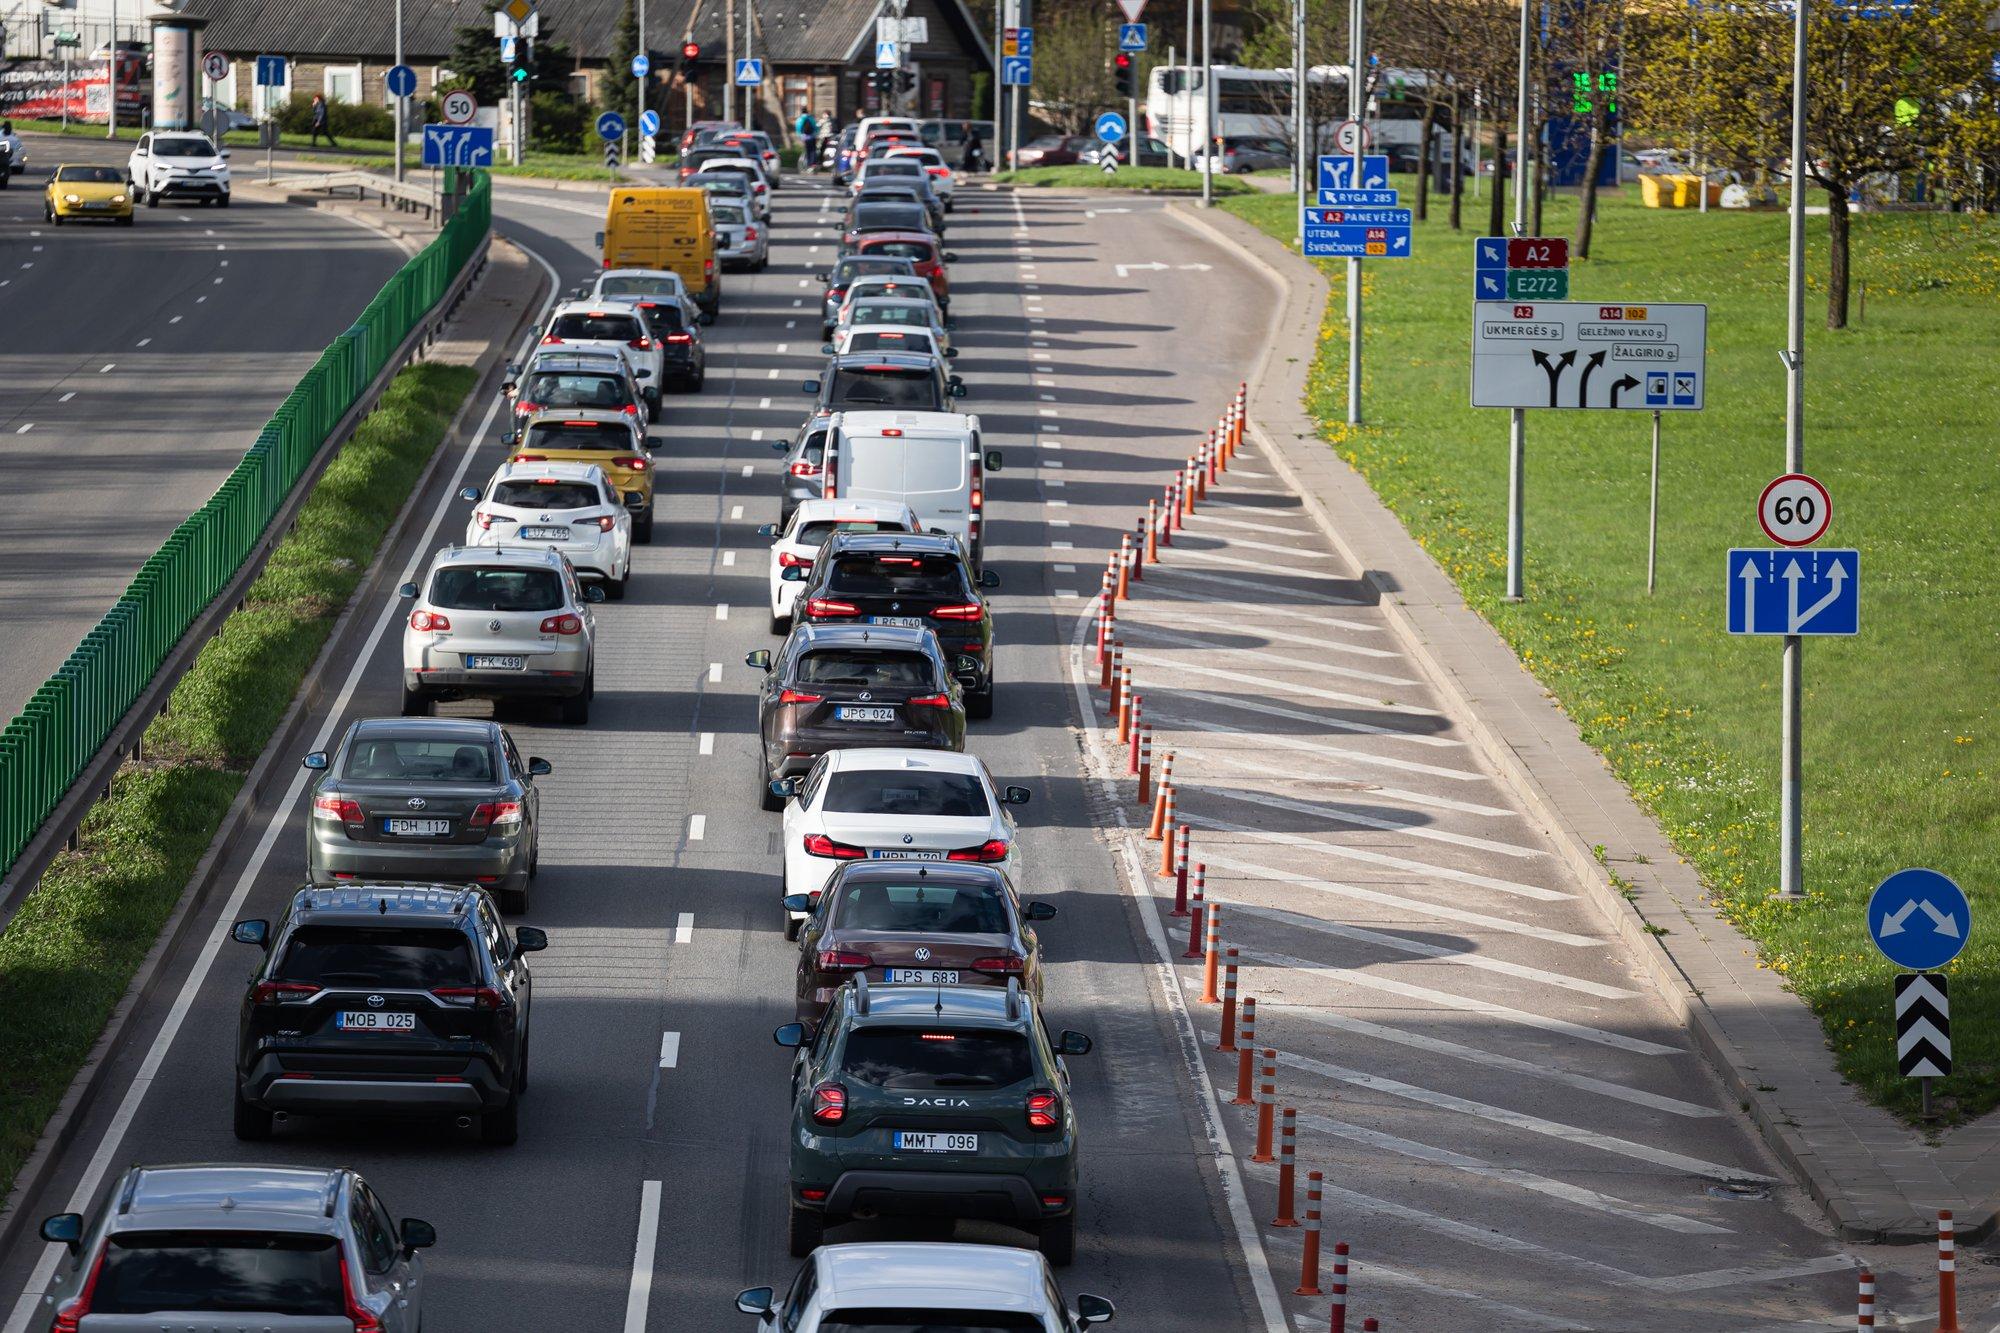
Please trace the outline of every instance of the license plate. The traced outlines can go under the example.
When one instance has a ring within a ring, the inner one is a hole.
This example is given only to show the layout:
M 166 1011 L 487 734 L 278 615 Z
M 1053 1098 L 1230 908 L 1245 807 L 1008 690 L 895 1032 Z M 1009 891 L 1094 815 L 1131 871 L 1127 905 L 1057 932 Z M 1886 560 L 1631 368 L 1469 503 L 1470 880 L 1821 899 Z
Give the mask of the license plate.
M 528 540 L 566 540 L 572 535 L 568 526 L 551 526 L 547 527 L 533 526 L 520 529 L 521 537 Z
M 837 720 L 861 722 L 890 722 L 896 719 L 895 709 L 888 707 L 842 706 L 836 709 Z
M 895 627 L 915 628 L 924 626 L 926 622 L 922 617 L 871 616 L 868 621 L 873 624 Z
M 411 1032 L 416 1029 L 416 1014 L 405 1012 L 353 1011 L 343 1011 L 337 1014 L 336 1026 L 341 1031 Z
M 894 984 L 938 985 L 957 985 L 959 980 L 959 972 L 954 970 L 887 968 L 885 972 L 885 981 Z
M 450 821 L 445 819 L 391 818 L 384 819 L 384 833 L 395 836 L 441 836 L 449 834 L 451 827 Z
M 465 655 L 466 669 L 524 670 L 526 659 L 522 656 Z
M 893 1143 L 896 1150 L 912 1152 L 976 1154 L 979 1150 L 979 1136 L 975 1134 L 932 1132 L 896 1131 L 893 1135 Z
M 105 209 L 112 206 L 107 202 L 101 201 L 88 201 L 83 205 L 87 209 Z
M 872 859 L 918 861 L 944 861 L 947 857 L 945 851 L 917 851 L 894 849 L 872 849 L 869 854 Z

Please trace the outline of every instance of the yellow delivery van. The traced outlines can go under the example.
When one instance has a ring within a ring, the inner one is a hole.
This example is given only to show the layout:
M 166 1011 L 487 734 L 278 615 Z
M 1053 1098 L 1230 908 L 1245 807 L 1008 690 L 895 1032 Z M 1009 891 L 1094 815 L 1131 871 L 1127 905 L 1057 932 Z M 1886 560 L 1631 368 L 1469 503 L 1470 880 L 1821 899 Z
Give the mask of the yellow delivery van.
M 706 191 L 698 188 L 627 188 L 614 189 L 610 194 L 605 229 L 601 236 L 603 266 L 608 269 L 645 268 L 669 270 L 679 275 L 702 312 L 711 320 L 719 310 L 721 291 L 715 238 Z

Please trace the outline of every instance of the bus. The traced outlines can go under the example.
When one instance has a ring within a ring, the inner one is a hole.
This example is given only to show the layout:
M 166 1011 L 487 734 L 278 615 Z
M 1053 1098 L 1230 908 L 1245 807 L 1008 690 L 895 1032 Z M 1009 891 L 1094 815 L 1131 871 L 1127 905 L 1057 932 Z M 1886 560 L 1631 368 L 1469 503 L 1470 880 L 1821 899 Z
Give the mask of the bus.
M 1293 143 L 1292 70 L 1216 65 L 1214 69 L 1218 93 L 1214 133 L 1220 137 L 1265 137 Z M 1425 74 L 1379 66 L 1369 71 L 1367 123 L 1370 133 L 1370 152 L 1392 156 L 1397 170 L 1412 170 L 1420 152 Z M 1149 80 L 1143 111 L 1148 132 L 1168 145 L 1184 164 L 1198 151 L 1207 112 L 1202 66 L 1155 66 Z M 1333 130 L 1345 118 L 1348 104 L 1348 66 L 1312 66 L 1307 75 L 1311 109 L 1316 119 L 1313 148 L 1330 153 Z M 1449 155 L 1450 119 L 1448 107 L 1439 106 L 1433 116 L 1433 161 Z

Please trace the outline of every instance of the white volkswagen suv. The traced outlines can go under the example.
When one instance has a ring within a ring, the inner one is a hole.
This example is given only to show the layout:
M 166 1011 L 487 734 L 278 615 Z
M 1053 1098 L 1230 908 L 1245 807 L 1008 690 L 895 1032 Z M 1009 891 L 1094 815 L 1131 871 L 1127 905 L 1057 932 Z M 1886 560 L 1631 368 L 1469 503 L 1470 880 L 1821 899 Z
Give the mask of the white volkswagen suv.
M 603 469 L 594 463 L 554 461 L 504 463 L 489 480 L 483 493 L 476 487 L 465 487 L 459 494 L 476 505 L 466 527 L 467 547 L 548 547 L 563 552 L 581 577 L 601 581 L 611 601 L 624 599 L 630 571 L 632 518 Z
M 563 722 L 586 723 L 594 687 L 594 604 L 604 598 L 602 589 L 581 586 L 567 557 L 555 549 L 447 547 L 436 554 L 422 582 L 402 584 L 399 595 L 414 602 L 403 633 L 403 715 L 429 715 L 438 699 L 540 697 L 558 700 Z

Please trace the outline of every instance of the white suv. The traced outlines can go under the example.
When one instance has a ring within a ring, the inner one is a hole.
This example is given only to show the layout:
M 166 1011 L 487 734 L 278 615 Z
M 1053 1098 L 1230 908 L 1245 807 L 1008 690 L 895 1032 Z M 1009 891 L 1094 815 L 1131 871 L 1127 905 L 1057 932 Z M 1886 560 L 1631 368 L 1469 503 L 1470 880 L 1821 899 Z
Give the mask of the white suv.
M 665 353 L 650 333 L 630 298 L 562 302 L 553 310 L 540 341 L 540 349 L 612 353 L 624 356 L 638 382 L 652 420 L 660 416 Z
M 227 207 L 230 203 L 231 189 L 227 150 L 218 149 L 206 135 L 192 132 L 158 131 L 142 135 L 127 161 L 135 198 L 143 199 L 149 207 L 157 207 L 163 198 L 174 196 L 193 198 Z
M 429 716 L 437 699 L 539 697 L 557 699 L 563 722 L 586 723 L 594 687 L 594 604 L 604 598 L 602 589 L 582 587 L 567 557 L 550 549 L 446 547 L 435 556 L 422 582 L 402 584 L 399 595 L 414 602 L 402 636 L 403 715 Z
M 751 1288 L 737 1295 L 737 1310 L 757 1317 L 760 1327 L 785 1329 L 790 1333 L 818 1333 L 820 1329 L 869 1327 L 1038 1328 L 1053 1333 L 1071 1333 L 1113 1319 L 1116 1310 L 1108 1299 L 1079 1293 L 1073 1312 L 1065 1307 L 1059 1286 L 1041 1254 L 1020 1248 L 981 1244 L 897 1242 L 822 1245 L 805 1263 L 780 1304 L 772 1287 Z M 993 1312 L 992 1322 L 977 1318 L 976 1312 Z
M 632 518 L 601 466 L 588 462 L 541 461 L 504 463 L 489 480 L 483 494 L 476 486 L 462 489 L 461 497 L 477 504 L 465 530 L 467 547 L 517 546 L 560 550 L 581 576 L 602 581 L 611 600 L 623 600 L 630 571 Z
M 837 531 L 922 533 L 923 529 L 914 511 L 906 503 L 878 500 L 808 499 L 797 505 L 783 527 L 771 523 L 758 528 L 758 535 L 772 539 L 769 561 L 770 605 L 770 629 L 775 635 L 789 632 L 795 601 L 803 583 L 782 577 L 788 567 L 811 569 L 823 544 Z

